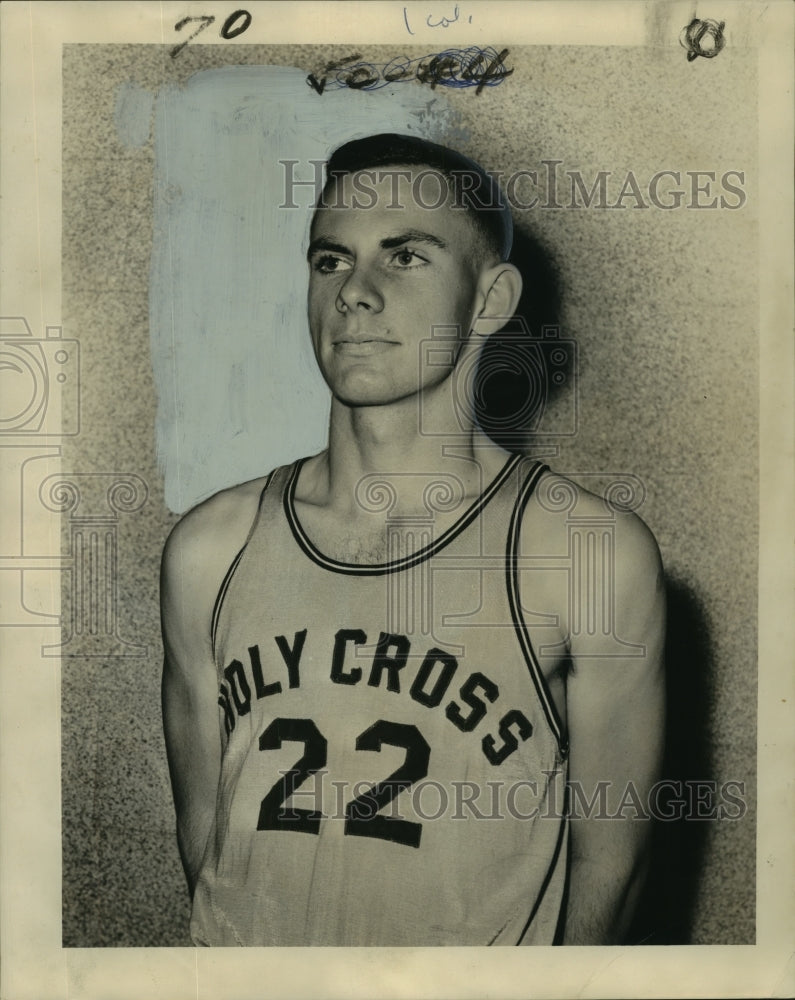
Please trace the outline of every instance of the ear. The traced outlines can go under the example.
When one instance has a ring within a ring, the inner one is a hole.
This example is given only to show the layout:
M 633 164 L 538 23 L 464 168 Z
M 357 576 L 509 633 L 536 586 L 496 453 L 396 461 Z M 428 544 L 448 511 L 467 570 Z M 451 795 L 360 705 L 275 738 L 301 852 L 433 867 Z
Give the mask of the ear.
M 506 262 L 500 262 L 483 269 L 478 280 L 476 310 L 472 324 L 472 332 L 482 336 L 488 336 L 501 329 L 515 313 L 521 295 L 523 284 L 521 274 L 515 266 Z

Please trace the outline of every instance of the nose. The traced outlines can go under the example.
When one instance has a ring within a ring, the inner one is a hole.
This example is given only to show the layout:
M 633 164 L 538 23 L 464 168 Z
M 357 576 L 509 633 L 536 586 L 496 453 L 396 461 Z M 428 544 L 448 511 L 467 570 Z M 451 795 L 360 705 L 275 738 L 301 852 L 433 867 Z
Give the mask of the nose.
M 363 310 L 367 312 L 380 312 L 385 305 L 381 294 L 372 278 L 362 266 L 354 266 L 339 290 L 336 303 L 337 310 L 342 313 Z

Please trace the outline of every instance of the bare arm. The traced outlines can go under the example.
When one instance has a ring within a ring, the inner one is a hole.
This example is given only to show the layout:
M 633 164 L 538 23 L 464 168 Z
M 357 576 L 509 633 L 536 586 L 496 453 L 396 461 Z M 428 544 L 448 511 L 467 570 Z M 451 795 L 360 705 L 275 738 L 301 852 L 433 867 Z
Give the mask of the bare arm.
M 191 895 L 193 890 L 212 826 L 220 768 L 221 748 L 218 719 L 216 674 L 209 643 L 209 619 L 197 608 L 197 574 L 202 574 L 201 549 L 182 522 L 172 533 L 164 550 L 161 580 L 161 603 L 164 658 L 162 681 L 162 704 L 165 739 L 177 818 L 177 840 Z
M 211 647 L 210 631 L 214 603 L 225 573 L 245 541 L 257 507 L 262 481 L 253 481 L 213 497 L 187 515 L 173 530 L 164 549 L 161 576 L 161 613 L 164 653 L 162 684 L 162 705 L 165 740 L 177 818 L 177 840 L 191 895 L 194 889 L 213 824 L 221 763 L 221 744 L 217 674 Z
M 566 705 L 570 740 L 569 783 L 575 806 L 571 823 L 569 892 L 565 919 L 564 944 L 619 944 L 626 935 L 646 873 L 653 822 L 640 811 L 648 811 L 648 792 L 658 777 L 663 748 L 664 718 L 664 650 L 665 604 L 662 569 L 655 541 L 641 521 L 628 513 L 617 517 L 612 570 L 596 582 L 593 595 L 598 607 L 615 607 L 615 636 L 636 645 L 635 656 L 617 656 L 614 636 L 584 629 L 570 641 L 571 669 L 567 684 Z M 601 782 L 609 784 L 593 810 L 576 803 L 575 786 L 592 802 Z

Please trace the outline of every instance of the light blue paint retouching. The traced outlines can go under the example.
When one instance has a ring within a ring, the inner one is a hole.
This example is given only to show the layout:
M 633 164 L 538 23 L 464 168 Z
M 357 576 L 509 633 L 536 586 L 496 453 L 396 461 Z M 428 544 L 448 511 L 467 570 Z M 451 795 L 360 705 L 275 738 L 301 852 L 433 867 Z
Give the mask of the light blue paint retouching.
M 266 474 L 271 468 L 323 449 L 326 439 L 330 395 L 316 368 L 306 320 L 307 269 L 305 255 L 314 186 L 297 187 L 292 199 L 300 208 L 284 209 L 286 169 L 280 161 L 295 160 L 294 179 L 313 180 L 311 161 L 325 161 L 332 149 L 351 138 L 384 131 L 409 132 L 442 142 L 458 124 L 444 97 L 416 84 L 369 92 L 341 90 L 318 95 L 307 85 L 305 71 L 289 67 L 237 66 L 198 73 L 183 87 L 166 87 L 157 96 L 155 120 L 155 220 L 150 289 L 151 350 L 158 399 L 157 448 L 165 479 L 165 500 L 171 511 L 182 512 L 216 490 Z
M 120 142 L 130 147 L 142 147 L 149 141 L 153 106 L 153 94 L 132 82 L 126 82 L 117 88 L 114 116 L 114 122 Z

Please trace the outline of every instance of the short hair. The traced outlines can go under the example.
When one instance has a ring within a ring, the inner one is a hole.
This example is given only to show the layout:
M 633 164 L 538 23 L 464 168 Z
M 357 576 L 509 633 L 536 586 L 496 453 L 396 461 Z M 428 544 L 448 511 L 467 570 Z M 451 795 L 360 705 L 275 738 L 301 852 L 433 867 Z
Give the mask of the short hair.
M 457 151 L 415 136 L 392 133 L 381 133 L 348 141 L 333 151 L 326 165 L 327 176 L 317 207 L 322 207 L 332 185 L 338 177 L 373 168 L 423 165 L 437 171 L 446 177 L 452 188 L 455 207 L 466 208 L 470 219 L 484 239 L 487 249 L 503 260 L 507 260 L 511 251 L 513 239 L 513 223 L 509 207 L 498 182 L 477 163 Z

